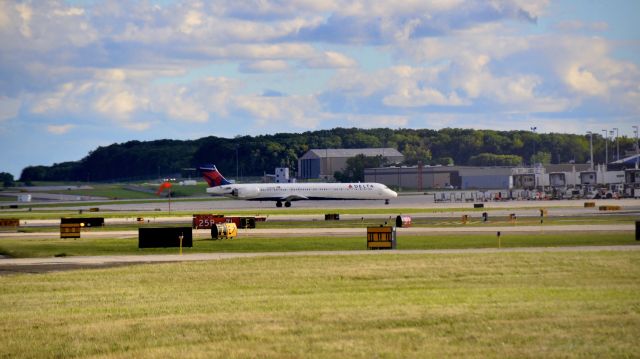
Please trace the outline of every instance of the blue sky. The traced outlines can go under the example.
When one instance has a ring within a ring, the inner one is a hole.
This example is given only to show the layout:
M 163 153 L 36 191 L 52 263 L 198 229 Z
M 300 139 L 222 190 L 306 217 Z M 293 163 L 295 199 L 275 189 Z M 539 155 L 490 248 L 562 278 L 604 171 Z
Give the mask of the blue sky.
M 194 139 L 211 135 L 228 137 L 344 127 L 439 128 L 452 127 L 504 130 L 537 128 L 538 132 L 582 133 L 617 128 L 621 135 L 634 136 L 632 126 L 640 124 L 640 27 L 635 20 L 640 12 L 640 1 L 457 0 L 353 1 L 334 0 L 170 1 L 0 1 L 0 169 L 18 176 L 24 167 L 81 159 L 96 147 L 129 140 Z

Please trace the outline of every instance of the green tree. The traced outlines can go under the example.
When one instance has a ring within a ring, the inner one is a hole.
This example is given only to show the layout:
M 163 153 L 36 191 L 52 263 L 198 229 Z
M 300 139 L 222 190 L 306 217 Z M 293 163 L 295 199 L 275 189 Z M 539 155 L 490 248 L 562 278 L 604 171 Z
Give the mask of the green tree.
M 539 151 L 537 151 L 537 153 L 531 157 L 530 161 L 534 164 L 540 163 L 544 165 L 546 164 L 550 164 L 551 162 L 551 153 L 547 152 Z
M 380 167 L 387 163 L 386 158 L 380 155 L 371 157 L 366 156 L 362 154 L 356 156 L 348 159 L 346 168 L 342 172 L 338 171 L 334 173 L 334 178 L 340 182 L 364 182 L 364 168 L 371 168 Z
M 12 174 L 5 172 L 0 172 L 0 181 L 2 181 L 3 185 L 3 187 L 10 187 L 14 186 L 14 178 Z
M 454 164 L 455 163 L 453 158 L 451 157 L 439 157 L 441 158 L 437 158 L 433 163 L 436 165 L 449 166 L 453 166 Z
M 478 155 L 472 156 L 469 160 L 469 164 L 476 166 L 519 166 L 522 162 L 522 157 L 515 155 L 499 155 L 491 153 L 482 153 Z
M 431 159 L 431 153 L 429 149 L 425 145 L 420 143 L 416 144 L 406 143 L 403 148 L 402 153 L 405 157 L 404 164 L 411 166 L 419 164 L 417 162 L 428 163 Z

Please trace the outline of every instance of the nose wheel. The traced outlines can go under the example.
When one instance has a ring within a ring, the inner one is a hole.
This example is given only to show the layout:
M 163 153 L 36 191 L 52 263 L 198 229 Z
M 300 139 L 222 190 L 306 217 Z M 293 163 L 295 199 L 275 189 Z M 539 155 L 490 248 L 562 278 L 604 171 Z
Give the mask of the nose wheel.
M 385 200 L 385 205 L 388 205 L 389 204 L 389 200 L 387 200 L 389 199 Z

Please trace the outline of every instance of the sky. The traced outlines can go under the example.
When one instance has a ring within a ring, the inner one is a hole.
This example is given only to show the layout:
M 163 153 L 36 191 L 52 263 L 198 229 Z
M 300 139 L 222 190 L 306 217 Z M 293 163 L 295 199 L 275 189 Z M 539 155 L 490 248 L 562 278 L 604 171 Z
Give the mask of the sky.
M 362 0 L 296 0 L 130 1 L 68 0 L 26 1 L 0 0 L 0 172 L 11 172 L 17 179 L 24 167 L 80 160 L 97 147 L 134 140 L 195 139 L 207 136 L 232 137 L 348 127 L 371 128 L 463 128 L 507 130 L 585 134 L 588 130 L 603 135 L 616 127 L 620 136 L 635 137 L 632 126 L 640 125 L 640 1 L 601 0 L 431 0 L 376 1 Z

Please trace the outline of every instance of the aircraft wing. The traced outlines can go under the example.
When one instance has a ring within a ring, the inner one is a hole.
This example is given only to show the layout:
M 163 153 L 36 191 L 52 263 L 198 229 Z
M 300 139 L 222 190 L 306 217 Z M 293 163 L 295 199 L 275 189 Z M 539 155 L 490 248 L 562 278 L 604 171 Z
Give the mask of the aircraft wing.
M 296 194 L 295 194 L 288 196 L 281 199 L 283 201 L 293 201 L 302 200 L 306 200 L 310 199 L 308 197 Z

